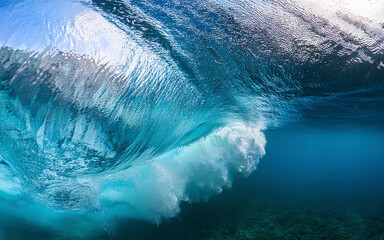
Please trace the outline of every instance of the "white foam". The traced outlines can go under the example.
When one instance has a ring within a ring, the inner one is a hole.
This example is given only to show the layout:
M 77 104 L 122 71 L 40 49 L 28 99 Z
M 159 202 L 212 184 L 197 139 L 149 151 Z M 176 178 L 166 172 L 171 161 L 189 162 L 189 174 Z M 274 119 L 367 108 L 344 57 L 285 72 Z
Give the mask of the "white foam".
M 239 123 L 228 127 L 225 127 L 202 140 L 192 144 L 188 147 L 170 152 L 147 164 L 139 166 L 134 166 L 104 180 L 102 184 L 106 183 L 100 191 L 101 208 L 115 216 L 126 218 L 138 218 L 160 223 L 162 219 L 174 216 L 180 211 L 179 206 L 182 201 L 196 202 L 205 201 L 214 194 L 218 194 L 226 187 L 230 187 L 235 176 L 246 176 L 255 170 L 260 158 L 265 154 L 266 139 L 258 126 L 249 127 Z

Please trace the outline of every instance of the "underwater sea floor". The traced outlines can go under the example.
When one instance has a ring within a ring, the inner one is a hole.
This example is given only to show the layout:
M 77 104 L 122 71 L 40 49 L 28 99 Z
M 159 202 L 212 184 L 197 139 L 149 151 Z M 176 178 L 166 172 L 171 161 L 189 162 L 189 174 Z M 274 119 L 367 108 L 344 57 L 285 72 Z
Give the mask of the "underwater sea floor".
M 128 237 L 125 239 L 384 239 L 384 223 L 382 202 L 373 203 L 368 201 L 333 202 L 316 199 L 310 202 L 306 199 L 300 198 L 287 199 L 286 195 L 280 201 L 278 196 L 271 196 L 263 197 L 256 202 L 249 199 L 239 199 L 226 194 L 220 200 L 216 199 L 205 205 L 196 205 L 189 209 L 196 212 L 183 215 L 183 223 L 175 220 L 164 224 L 158 228 L 144 224 L 133 225 L 135 229 L 126 228 L 125 223 L 117 231 L 116 239 L 120 239 L 118 235 Z M 200 214 L 204 216 L 203 221 L 195 214 Z M 361 207 L 362 204 L 370 204 L 370 207 Z
M 360 239 L 384 239 L 384 200 L 370 200 L 372 196 L 352 197 L 320 194 L 316 196 L 292 191 L 283 192 L 274 190 L 266 191 L 253 189 L 252 194 L 240 196 L 238 190 L 228 191 L 212 199 L 208 203 L 185 206 L 184 212 L 179 218 L 164 223 L 158 227 L 144 223 L 135 223 L 128 225 L 122 222 L 116 230 L 112 239 Z

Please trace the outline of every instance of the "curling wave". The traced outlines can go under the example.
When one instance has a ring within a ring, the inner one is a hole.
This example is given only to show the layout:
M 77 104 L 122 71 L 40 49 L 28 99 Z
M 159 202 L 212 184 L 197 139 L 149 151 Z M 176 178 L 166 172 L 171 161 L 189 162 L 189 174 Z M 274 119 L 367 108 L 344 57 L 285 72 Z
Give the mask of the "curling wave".
M 230 186 L 235 176 L 251 174 L 265 151 L 266 140 L 261 130 L 295 122 L 311 122 L 315 120 L 340 121 L 355 121 L 363 115 L 379 122 L 384 119 L 383 106 L 384 80 L 384 37 L 382 17 L 384 7 L 373 1 L 367 2 L 363 9 L 352 1 L 326 1 L 314 4 L 306 0 L 280 1 L 151 1 L 121 1 L 107 0 L 65 1 L 20 0 L 0 2 L 0 190 L 10 196 L 26 195 L 30 198 L 54 209 L 91 210 L 114 216 L 139 218 L 159 223 L 164 218 L 176 216 L 181 201 L 202 201 Z

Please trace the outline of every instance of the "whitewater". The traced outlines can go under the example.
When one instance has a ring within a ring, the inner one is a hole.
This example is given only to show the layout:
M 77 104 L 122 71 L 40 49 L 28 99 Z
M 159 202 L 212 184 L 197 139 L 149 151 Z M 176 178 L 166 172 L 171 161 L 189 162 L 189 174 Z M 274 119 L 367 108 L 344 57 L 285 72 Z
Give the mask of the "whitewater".
M 42 224 L 46 224 L 61 215 L 79 213 L 104 219 L 125 218 L 141 219 L 157 224 L 178 214 L 182 202 L 202 202 L 230 187 L 235 179 L 251 175 L 265 153 L 266 139 L 262 131 L 296 122 L 337 121 L 363 121 L 361 116 L 383 123 L 384 61 L 384 5 L 382 1 L 319 1 L 303 0 L 247 1 L 217 0 L 204 1 L 68 0 L 57 1 L 29 0 L 1 0 L 0 8 L 0 199 L 3 203 L 0 212 L 36 221 L 33 216 L 38 212 L 46 217 Z

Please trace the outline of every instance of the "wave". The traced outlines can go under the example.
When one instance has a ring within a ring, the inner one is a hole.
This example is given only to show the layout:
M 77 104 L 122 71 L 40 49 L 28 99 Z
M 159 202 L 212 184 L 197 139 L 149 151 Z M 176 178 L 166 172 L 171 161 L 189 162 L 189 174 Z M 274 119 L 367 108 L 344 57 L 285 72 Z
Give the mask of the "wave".
M 88 210 L 101 212 L 114 216 L 139 218 L 159 223 L 164 218 L 176 216 L 181 201 L 202 201 L 230 186 L 236 175 L 250 175 L 265 152 L 265 140 L 262 130 L 301 121 L 327 120 L 356 121 L 362 116 L 380 122 L 384 117 L 382 96 L 384 92 L 384 38 L 382 16 L 384 9 L 380 4 L 368 1 L 364 6 L 354 2 L 328 1 L 314 4 L 304 0 L 286 1 L 212 1 L 200 2 L 176 1 L 88 1 L 36 1 L 21 0 L 0 2 L 0 157 L 0 190 L 11 196 L 27 195 L 33 200 L 57 210 Z

